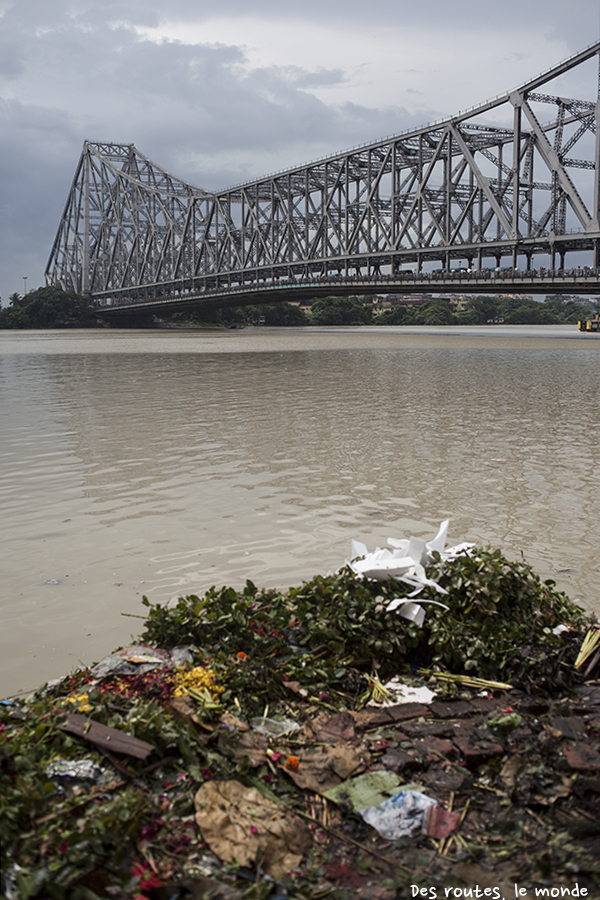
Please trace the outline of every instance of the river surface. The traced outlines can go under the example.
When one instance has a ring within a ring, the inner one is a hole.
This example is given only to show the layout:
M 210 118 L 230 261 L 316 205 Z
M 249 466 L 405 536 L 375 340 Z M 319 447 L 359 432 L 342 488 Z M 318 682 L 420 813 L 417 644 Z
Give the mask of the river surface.
M 0 533 L 2 550 L 0 696 L 27 690 L 109 653 L 141 631 L 142 621 L 121 614 L 143 615 L 142 595 L 155 602 L 225 584 L 240 587 L 248 577 L 259 586 L 288 586 L 340 567 L 349 555 L 352 537 L 375 549 L 389 537 L 433 536 L 441 520 L 450 517 L 450 542 L 468 540 L 501 548 L 512 560 L 523 556 L 543 578 L 554 578 L 559 588 L 600 615 L 600 337 L 580 335 L 573 326 L 501 326 L 484 328 L 409 328 L 249 329 L 238 331 L 64 331 L 0 332 Z

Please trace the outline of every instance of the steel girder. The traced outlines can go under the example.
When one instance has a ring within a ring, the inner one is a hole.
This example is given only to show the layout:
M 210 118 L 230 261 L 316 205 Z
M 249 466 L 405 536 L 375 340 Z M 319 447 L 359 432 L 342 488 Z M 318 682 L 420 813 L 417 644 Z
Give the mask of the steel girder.
M 153 296 L 221 289 L 319 275 L 395 274 L 405 263 L 419 269 L 433 259 L 449 270 L 452 260 L 461 259 L 480 270 L 484 261 L 525 258 L 528 269 L 535 254 L 559 255 L 562 267 L 566 253 L 588 251 L 596 268 L 600 263 L 600 169 L 599 86 L 595 66 L 589 100 L 571 99 L 539 92 L 544 85 L 599 56 L 600 41 L 511 93 L 452 118 L 217 193 L 206 192 L 171 175 L 139 153 L 134 146 L 85 142 L 46 271 L 46 282 L 92 295 L 105 303 L 112 297 L 133 303 L 153 290 Z M 503 119 L 503 107 L 510 112 L 511 126 L 490 123 Z

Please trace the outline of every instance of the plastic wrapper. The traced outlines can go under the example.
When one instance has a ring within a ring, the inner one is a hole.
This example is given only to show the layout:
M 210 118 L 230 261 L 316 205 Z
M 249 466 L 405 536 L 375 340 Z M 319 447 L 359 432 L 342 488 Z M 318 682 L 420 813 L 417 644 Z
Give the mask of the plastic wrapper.
M 291 733 L 300 729 L 300 725 L 293 721 L 289 720 L 278 720 L 262 717 L 258 717 L 250 719 L 250 725 L 253 731 L 272 737 L 279 737 Z
M 133 675 L 143 673 L 156 668 L 182 665 L 193 661 L 192 652 L 186 647 L 180 647 L 169 650 L 160 649 L 141 645 L 124 648 L 104 658 L 90 670 L 94 678 L 103 678 L 114 675 Z
M 391 696 L 381 702 L 371 699 L 367 705 L 379 708 L 404 703 L 410 703 L 429 704 L 436 699 L 436 694 L 424 685 L 417 687 L 404 684 L 397 676 L 384 684 L 384 688 Z
M 52 761 L 46 768 L 45 775 L 51 779 L 61 779 L 68 778 L 98 782 L 105 773 L 105 769 L 95 763 L 90 758 L 76 760 L 58 759 Z
M 358 810 L 361 817 L 383 837 L 388 840 L 396 840 L 401 837 L 411 836 L 422 830 L 425 812 L 430 808 L 438 805 L 436 800 L 418 791 L 405 790 L 375 806 L 368 807 Z

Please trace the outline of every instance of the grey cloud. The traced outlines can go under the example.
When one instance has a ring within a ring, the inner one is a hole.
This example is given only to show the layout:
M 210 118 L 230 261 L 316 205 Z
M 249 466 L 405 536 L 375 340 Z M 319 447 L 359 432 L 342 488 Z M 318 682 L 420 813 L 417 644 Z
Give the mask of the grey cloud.
M 371 0 L 367 8 L 362 0 L 303 0 L 302 5 L 283 3 L 279 0 L 253 0 L 250 10 L 247 0 L 221 0 L 216 9 L 213 0 L 171 0 L 166 7 L 163 0 L 80 0 L 68 4 L 75 17 L 97 22 L 124 18 L 149 25 L 176 18 L 203 20 L 215 17 L 238 16 L 272 17 L 293 19 L 302 18 L 319 24 L 323 22 L 356 23 L 357 28 L 364 27 L 367 15 L 371 24 L 405 25 L 427 25 L 433 32 L 448 25 L 457 33 L 504 31 L 509 35 L 515 31 L 532 29 L 532 35 L 569 40 L 575 50 L 595 39 L 598 32 L 598 6 L 595 0 L 578 0 L 576 15 L 571 9 L 566 12 L 563 0 L 506 0 L 501 5 L 484 3 L 479 0 L 460 0 L 452 4 L 444 0 L 423 0 L 418 4 L 411 0 Z M 52 8 L 56 5 L 39 0 L 34 6 Z M 464 52 L 464 47 L 457 46 L 457 52 Z
M 303 5 L 284 3 L 279 0 L 254 0 L 250 7 L 247 0 L 220 0 L 217 8 L 212 0 L 172 0 L 166 5 L 163 0 L 52 0 L 19 0 L 6 13 L 4 21 L 20 21 L 29 33 L 39 26 L 59 29 L 63 27 L 99 26 L 112 21 L 123 21 L 146 27 L 154 27 L 167 20 L 179 19 L 200 22 L 215 18 L 247 16 L 270 19 L 306 20 L 314 23 L 316 27 L 325 22 L 361 28 L 378 25 L 403 28 L 418 26 L 435 33 L 447 29 L 449 40 L 455 41 L 457 53 L 468 52 L 468 41 L 476 33 L 483 42 L 487 35 L 505 33 L 508 48 L 515 31 L 531 33 L 532 39 L 555 39 L 567 42 L 573 52 L 595 39 L 599 32 L 598 7 L 596 0 L 578 0 L 576 13 L 571 9 L 566 10 L 563 0 L 507 0 L 499 6 L 475 0 L 458 0 L 454 4 L 443 0 L 423 0 L 418 5 L 411 0 L 371 0 L 367 12 L 363 0 L 303 0 Z
M 80 149 L 76 125 L 68 114 L 58 109 L 41 108 L 14 100 L 0 100 L 0 157 L 3 161 L 0 197 L 0 294 L 5 302 L 10 293 L 23 290 L 22 276 L 27 276 L 29 288 L 39 286 L 59 217 L 65 202 Z M 73 160 L 72 165 L 65 165 L 67 160 Z
M 341 84 L 347 81 L 345 73 L 340 68 L 332 69 L 326 69 L 320 66 L 317 70 L 310 72 L 304 72 L 295 68 L 290 71 L 291 79 L 296 87 L 300 88 L 321 87 Z
M 24 71 L 25 65 L 24 53 L 13 43 L 4 39 L 0 39 L 0 80 L 4 79 L 11 80 L 15 79 Z
M 599 38 L 598 4 L 595 0 L 578 0 L 576 12 L 571 8 L 566 9 L 563 0 L 504 0 L 503 4 L 483 3 L 479 0 L 459 0 L 451 4 L 446 0 L 421 0 L 420 4 L 411 0 L 371 0 L 367 8 L 363 0 L 305 0 L 300 4 L 283 3 L 279 0 L 253 0 L 250 11 L 247 0 L 220 0 L 217 10 L 212 0 L 171 0 L 166 8 L 162 0 L 128 0 L 127 7 L 133 16 L 155 22 L 178 18 L 203 20 L 218 17 L 251 15 L 258 18 L 303 19 L 316 23 L 338 23 L 342 26 L 354 23 L 357 29 L 378 25 L 393 27 L 425 26 L 433 34 L 447 28 L 449 39 L 455 41 L 457 53 L 469 52 L 467 42 L 476 33 L 483 42 L 488 34 L 505 33 L 508 46 L 516 30 L 531 33 L 533 39 L 559 40 L 567 42 L 572 53 Z M 118 9 L 120 4 L 99 2 L 91 7 Z M 82 0 L 82 6 L 88 6 L 88 0 Z M 461 44 L 461 34 L 466 42 Z
M 106 24 L 87 30 L 77 27 L 67 30 L 61 28 L 43 31 L 32 42 L 16 78 L 17 92 L 36 101 L 10 99 L 0 101 L 0 149 L 4 160 L 0 236 L 0 292 L 4 298 L 22 287 L 21 276 L 28 275 L 30 288 L 39 284 L 84 139 L 134 142 L 140 150 L 177 175 L 213 189 L 279 169 L 369 138 L 381 130 L 390 131 L 386 112 L 332 109 L 301 88 L 311 81 L 334 82 L 342 73 L 296 71 L 292 79 L 286 71 L 268 67 L 248 69 L 242 49 L 218 45 L 193 47 L 167 42 L 158 44 L 138 39 L 129 29 L 110 29 Z

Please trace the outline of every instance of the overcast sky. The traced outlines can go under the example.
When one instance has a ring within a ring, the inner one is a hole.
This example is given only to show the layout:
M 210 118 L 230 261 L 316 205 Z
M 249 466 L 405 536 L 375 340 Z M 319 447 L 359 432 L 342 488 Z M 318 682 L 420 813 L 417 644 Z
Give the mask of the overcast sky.
M 517 86 L 599 38 L 599 0 L 503 0 L 502 4 L 479 0 L 304 0 L 293 4 L 284 0 L 168 0 L 0 0 L 0 293 L 4 306 L 13 291 L 42 286 L 45 267 L 84 139 L 131 144 L 172 173 L 208 189 L 217 189 L 444 117 Z

